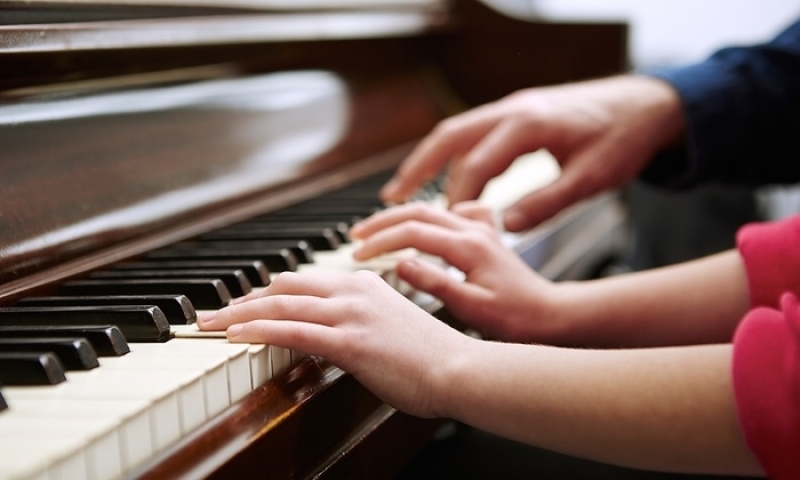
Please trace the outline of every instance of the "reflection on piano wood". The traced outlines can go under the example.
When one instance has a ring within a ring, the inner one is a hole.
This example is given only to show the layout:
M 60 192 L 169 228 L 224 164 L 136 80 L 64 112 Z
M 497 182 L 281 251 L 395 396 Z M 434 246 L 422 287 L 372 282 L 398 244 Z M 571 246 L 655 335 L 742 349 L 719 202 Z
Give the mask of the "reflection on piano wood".
M 419 305 L 447 320 L 447 313 L 434 298 L 407 289 L 393 278 L 390 258 L 358 266 L 349 261 L 348 225 L 380 207 L 375 194 L 386 175 L 439 120 L 463 108 L 493 99 L 519 88 L 615 73 L 625 68 L 625 26 L 528 23 L 503 17 L 472 0 L 382 2 L 372 8 L 348 1 L 347 8 L 260 9 L 167 2 L 137 5 L 126 2 L 0 2 L 0 59 L 5 73 L 0 81 L 0 169 L 3 185 L 0 207 L 0 367 L 3 378 L 0 424 L 0 478 L 172 478 L 176 477 L 383 478 L 394 476 L 443 422 L 411 418 L 382 403 L 346 374 L 322 359 L 263 345 L 232 345 L 220 338 L 181 338 L 200 308 L 216 308 L 251 288 L 262 288 L 278 270 L 374 268 Z M 509 241 L 530 264 L 552 278 L 581 278 L 613 251 L 621 217 L 611 196 L 576 207 L 524 236 L 509 236 Z M 41 340 L 21 340 L 45 335 L 50 353 L 42 354 Z M 487 200 L 500 206 L 509 199 L 488 193 Z M 20 385 L 30 381 L 52 381 L 52 386 Z M 81 326 L 64 327 L 78 318 Z

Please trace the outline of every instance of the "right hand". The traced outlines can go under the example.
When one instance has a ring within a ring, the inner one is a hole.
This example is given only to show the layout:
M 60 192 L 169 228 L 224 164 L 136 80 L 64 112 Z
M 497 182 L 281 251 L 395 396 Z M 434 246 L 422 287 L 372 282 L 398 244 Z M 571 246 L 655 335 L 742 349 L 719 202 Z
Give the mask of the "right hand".
M 553 342 L 567 326 L 559 321 L 556 286 L 529 268 L 516 253 L 505 247 L 491 221 L 491 215 L 485 208 L 481 209 L 474 201 L 453 206 L 456 213 L 436 209 L 421 202 L 414 202 L 381 211 L 355 225 L 350 232 L 353 238 L 363 240 L 362 245 L 353 253 L 356 260 L 365 260 L 384 253 L 409 248 L 414 248 L 427 254 L 439 257 L 465 274 L 463 281 L 449 273 L 447 268 L 418 258 L 400 260 L 396 268 L 397 275 L 415 288 L 427 292 L 443 301 L 454 315 L 462 321 L 486 336 L 506 341 L 523 342 Z
M 419 144 L 381 191 L 381 198 L 392 203 L 406 201 L 416 190 L 449 164 L 446 192 L 450 204 L 477 198 L 487 182 L 501 173 L 520 155 L 544 148 L 554 155 L 563 172 L 553 183 L 529 194 L 507 209 L 504 215 L 505 227 L 511 231 L 520 231 L 534 226 L 575 202 L 606 189 L 620 186 L 634 178 L 659 150 L 677 141 L 683 133 L 683 119 L 679 97 L 672 87 L 660 80 L 629 75 L 554 87 L 533 88 L 520 91 L 494 102 L 444 120 Z

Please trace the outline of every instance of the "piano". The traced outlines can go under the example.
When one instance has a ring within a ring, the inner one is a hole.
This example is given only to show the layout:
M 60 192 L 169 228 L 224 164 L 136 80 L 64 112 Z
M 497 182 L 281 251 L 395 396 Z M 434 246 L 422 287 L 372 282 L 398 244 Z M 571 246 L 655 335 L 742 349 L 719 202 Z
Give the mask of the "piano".
M 382 403 L 347 374 L 321 358 L 262 345 L 231 345 L 222 338 L 193 338 L 193 312 L 219 306 L 246 291 L 269 283 L 270 276 L 284 269 L 379 270 L 387 280 L 444 321 L 458 323 L 437 300 L 406 288 L 392 276 L 392 258 L 356 265 L 349 258 L 348 224 L 381 208 L 376 190 L 421 137 L 444 117 L 522 88 L 614 74 L 626 68 L 627 28 L 617 23 L 554 23 L 509 17 L 475 0 L 293 0 L 129 0 L 0 0 L 0 344 L 0 408 L 0 479 L 209 478 L 393 478 L 446 421 L 415 419 Z M 538 228 L 507 240 L 531 265 L 552 279 L 588 277 L 616 252 L 623 236 L 621 207 L 612 194 L 580 204 Z M 554 171 L 542 152 L 531 156 L 532 172 L 520 188 L 529 189 Z M 510 187 L 496 184 L 487 201 L 509 202 Z M 420 196 L 435 202 L 438 192 L 432 186 Z M 25 385 L 33 378 L 53 385 Z

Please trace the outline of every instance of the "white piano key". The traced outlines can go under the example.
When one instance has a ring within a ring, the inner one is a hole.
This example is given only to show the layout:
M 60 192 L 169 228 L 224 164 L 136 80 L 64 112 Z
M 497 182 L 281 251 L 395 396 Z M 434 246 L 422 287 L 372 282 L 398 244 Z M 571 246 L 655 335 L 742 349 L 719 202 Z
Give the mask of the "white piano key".
M 44 419 L 51 418 L 80 419 L 107 418 L 116 422 L 119 433 L 121 446 L 121 455 L 123 470 L 128 470 L 138 465 L 153 455 L 154 451 L 151 429 L 148 411 L 149 402 L 142 400 L 101 400 L 69 399 L 60 398 L 54 399 L 30 399 L 20 398 L 12 392 L 4 392 L 12 406 L 11 412 L 15 415 Z
M 43 399 L 123 400 L 145 400 L 149 402 L 148 412 L 151 426 L 152 440 L 156 451 L 169 446 L 180 438 L 179 391 L 187 380 L 187 374 L 179 371 L 164 371 L 155 376 L 147 372 L 130 371 L 121 376 L 119 372 L 104 373 L 102 369 L 96 369 L 90 372 L 80 372 L 76 375 L 68 374 L 68 381 L 58 385 L 40 389 L 8 387 L 9 390 L 16 390 L 20 398 Z
M 290 367 L 292 363 L 292 359 L 291 350 L 280 347 L 272 347 L 271 356 L 271 363 L 273 376 L 276 376 L 282 373 Z
M 166 370 L 180 370 L 194 373 L 196 380 L 186 384 L 180 392 L 181 406 L 181 429 L 183 433 L 188 433 L 201 425 L 206 421 L 229 406 L 227 358 L 209 356 L 207 357 L 171 355 L 166 351 L 139 350 L 134 343 L 131 353 L 123 357 L 100 358 L 100 366 L 106 370 L 134 370 L 157 373 Z
M 148 350 L 161 355 L 172 355 L 192 357 L 206 357 L 225 358 L 228 375 L 228 384 L 229 404 L 238 401 L 251 391 L 250 366 L 248 355 L 249 344 L 237 344 L 231 343 L 224 339 L 211 338 L 195 339 L 175 338 L 164 344 L 132 344 L 130 349 L 138 351 Z
M 260 344 L 258 345 L 250 345 L 248 348 L 248 355 L 250 364 L 251 384 L 251 388 L 254 389 L 265 383 L 273 377 L 271 365 L 271 346 Z
M 270 345 L 251 345 L 259 349 L 249 351 L 251 367 L 251 389 L 256 388 L 283 371 L 303 356 L 287 349 Z M 177 338 L 184 339 L 226 339 L 225 331 L 200 331 L 196 324 L 189 325 L 171 325 L 172 334 Z M 265 352 L 261 347 L 267 348 Z
M 7 480 L 50 480 L 50 477 L 46 469 L 37 469 L 32 466 L 28 465 L 16 469 L 0 467 L 0 478 Z
M 187 433 L 182 423 L 181 410 L 188 409 L 188 416 L 204 415 L 205 411 L 203 380 L 203 373 L 201 369 L 183 370 L 164 369 L 153 371 L 130 369 L 98 369 L 88 372 L 67 372 L 68 383 L 78 386 L 86 383 L 86 398 L 94 398 L 92 392 L 100 388 L 113 388 L 126 398 L 137 398 L 141 395 L 154 401 L 155 408 L 151 408 L 151 419 L 155 436 L 154 441 L 156 448 L 164 448 L 180 438 L 181 434 Z M 136 396 L 128 397 L 129 393 Z
M 98 480 L 117 478 L 122 474 L 121 445 L 117 429 L 117 423 L 107 418 L 88 418 L 76 419 L 56 418 L 44 416 L 34 418 L 24 415 L 17 415 L 13 411 L 8 415 L 0 416 L 0 432 L 13 432 L 14 438 L 20 439 L 43 440 L 53 438 L 62 438 L 72 440 L 74 452 L 83 451 L 87 461 L 87 478 Z
M 250 351 L 251 389 L 256 388 L 288 368 L 292 364 L 300 359 L 303 355 L 284 348 L 271 345 L 251 345 Z M 200 331 L 196 324 L 189 325 L 174 325 L 170 327 L 175 338 L 188 339 L 206 339 L 211 338 L 222 339 L 226 338 L 224 331 Z
M 88 478 L 87 460 L 84 452 L 77 447 L 75 439 L 53 437 L 40 439 L 17 438 L 13 434 L 0 436 L 0 470 L 10 471 L 9 478 L 17 478 L 24 479 L 42 477 L 52 480 L 65 480 L 84 479 Z

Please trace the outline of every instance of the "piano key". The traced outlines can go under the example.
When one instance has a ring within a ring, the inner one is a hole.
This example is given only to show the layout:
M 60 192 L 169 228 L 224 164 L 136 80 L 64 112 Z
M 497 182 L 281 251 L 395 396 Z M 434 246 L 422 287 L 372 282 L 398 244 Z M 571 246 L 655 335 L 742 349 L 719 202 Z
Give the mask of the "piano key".
M 0 390 L 0 413 L 8 408 L 8 404 L 5 398 L 2 393 L 2 390 Z M 0 387 L 2 387 L 1 383 Z
M 186 296 L 191 302 L 195 308 L 208 309 L 217 309 L 228 304 L 232 297 L 224 283 L 219 280 L 190 279 L 182 280 L 177 279 L 169 280 L 154 279 L 126 280 L 81 280 L 66 282 L 61 286 L 61 295 L 94 296 L 125 295 L 158 295 L 169 294 Z
M 93 326 L 114 325 L 118 327 L 129 341 L 157 342 L 166 340 L 169 335 L 169 325 L 163 313 L 157 306 L 82 306 L 78 307 L 66 306 L 31 306 L 29 307 L 8 307 L 0 308 L 0 326 L 67 325 Z
M 26 398 L 30 395 L 20 396 L 17 390 L 6 393 L 13 404 L 13 412 L 15 416 L 39 418 L 45 422 L 51 419 L 88 419 L 105 418 L 115 423 L 120 439 L 121 458 L 123 470 L 128 470 L 151 458 L 155 451 L 152 441 L 152 435 L 149 411 L 150 403 L 144 400 L 115 400 L 47 398 Z
M 309 205 L 299 204 L 270 213 L 270 216 L 279 217 L 289 217 L 297 219 L 301 222 L 303 217 L 307 215 L 314 217 L 322 216 L 330 214 L 339 217 L 343 216 L 364 218 L 380 211 L 383 207 L 365 207 L 356 205 L 344 209 L 341 205 L 331 204 Z
M 99 326 L 95 327 L 85 326 L 20 326 L 16 327 L 0 326 L 0 337 L 28 337 L 32 336 L 43 337 L 82 337 L 87 339 L 94 349 L 98 356 L 120 356 L 129 352 L 128 344 L 121 330 L 115 326 Z
M 234 231 L 241 231 L 256 230 L 275 227 L 288 229 L 300 226 L 308 228 L 330 229 L 338 236 L 340 243 L 346 243 L 350 241 L 349 233 L 350 223 L 344 221 L 328 220 L 322 221 L 318 220 L 310 221 L 304 216 L 302 222 L 292 221 L 288 221 L 285 219 L 272 219 L 265 217 L 260 220 L 249 220 L 229 226 L 211 233 Z
M 146 401 L 149 406 L 147 410 L 151 427 L 152 441 L 155 451 L 166 448 L 178 440 L 182 434 L 180 408 L 196 408 L 204 403 L 200 395 L 202 389 L 196 387 L 201 384 L 200 372 L 178 370 L 142 371 L 132 370 L 121 376 L 119 371 L 100 368 L 86 372 L 71 372 L 67 374 L 67 381 L 48 388 L 38 388 L 8 387 L 17 399 L 59 400 L 106 401 L 112 400 L 133 401 Z M 156 344 L 139 344 L 154 346 Z
M 251 388 L 256 388 L 274 376 L 280 374 L 291 365 L 293 359 L 290 350 L 272 345 L 257 344 L 249 346 L 248 353 L 250 361 Z M 193 325 L 172 326 L 172 334 L 175 338 L 188 339 L 206 339 L 213 338 L 222 339 L 226 338 L 224 331 L 200 331 L 196 324 Z
M 258 260 L 246 261 L 248 260 L 215 260 L 199 261 L 195 260 L 193 261 L 154 261 L 124 262 L 113 265 L 112 268 L 116 270 L 149 270 L 158 269 L 162 270 L 196 268 L 229 268 L 242 270 L 246 275 L 252 286 L 257 287 L 261 287 L 269 285 L 270 280 L 269 271 L 264 263 Z
M 223 240 L 210 240 L 198 239 L 191 241 L 182 242 L 171 247 L 170 250 L 210 250 L 224 252 L 245 250 L 249 252 L 258 251 L 275 251 L 283 249 L 289 250 L 294 256 L 298 263 L 312 263 L 314 256 L 314 248 L 305 240 L 298 238 L 291 238 L 289 239 L 268 239 L 264 240 L 252 239 L 247 239 L 237 240 L 233 239 Z M 282 262 L 284 261 L 276 258 L 275 262 Z
M 184 295 L 176 295 L 123 295 L 101 296 L 65 296 L 43 297 L 30 297 L 22 299 L 16 304 L 20 306 L 97 306 L 114 305 L 118 306 L 125 305 L 151 305 L 159 307 L 166 317 L 169 323 L 185 324 L 195 322 L 197 317 L 194 307 L 188 298 Z
M 349 227 L 368 216 L 369 215 L 354 215 L 346 213 L 337 214 L 331 213 L 329 214 L 307 214 L 297 217 L 293 217 L 289 214 L 286 214 L 277 216 L 270 214 L 255 217 L 243 223 L 265 224 L 278 223 L 286 223 L 299 224 L 323 222 L 339 222 L 343 223 Z
M 88 462 L 84 452 L 79 449 L 74 438 L 50 437 L 41 439 L 17 438 L 13 435 L 2 435 L 0 439 L 0 471 L 4 478 L 15 479 L 26 479 L 67 480 L 88 478 Z
M 0 416 L 0 431 L 13 431 L 17 440 L 46 441 L 52 439 L 65 439 L 70 443 L 71 455 L 79 455 L 83 452 L 86 470 L 85 478 L 92 480 L 110 479 L 119 477 L 122 472 L 121 443 L 116 423 L 109 418 L 79 419 L 55 418 L 33 418 L 11 412 L 11 415 Z
M 309 226 L 299 225 L 278 227 L 274 225 L 255 226 L 251 225 L 241 227 L 236 225 L 201 236 L 198 240 L 203 243 L 211 241 L 232 240 L 292 240 L 301 239 L 309 243 L 314 250 L 335 250 L 340 244 L 340 238 L 334 230 L 326 227 Z
M 13 386 L 18 385 L 55 385 L 66 381 L 65 369 L 58 358 L 53 353 L 18 353 L 12 354 L 0 353 L 0 381 L 5 385 Z
M 20 352 L 31 353 L 50 352 L 57 356 L 66 370 L 90 370 L 99 366 L 97 355 L 90 343 L 85 338 L 68 337 L 64 338 L 52 337 L 30 337 L 0 338 L 0 353 L 16 353 Z
M 209 358 L 208 357 L 226 358 L 226 365 L 228 380 L 228 389 L 229 403 L 233 403 L 244 397 L 251 389 L 250 366 L 248 354 L 248 344 L 236 344 L 230 343 L 223 339 L 206 338 L 202 339 L 189 339 L 175 338 L 163 345 L 149 344 L 131 344 L 132 352 L 146 352 L 151 355 Z M 166 345 L 169 348 L 160 348 Z
M 298 263 L 296 256 L 288 248 L 274 250 L 219 251 L 211 249 L 184 249 L 168 250 L 153 252 L 147 255 L 148 260 L 182 260 L 186 261 L 195 260 L 258 260 L 263 262 L 271 272 L 296 271 Z
M 233 297 L 238 297 L 247 294 L 253 288 L 243 271 L 235 269 L 196 269 L 176 270 L 139 270 L 135 271 L 109 270 L 97 271 L 92 273 L 88 278 L 101 280 L 107 279 L 218 279 L 223 282 Z

